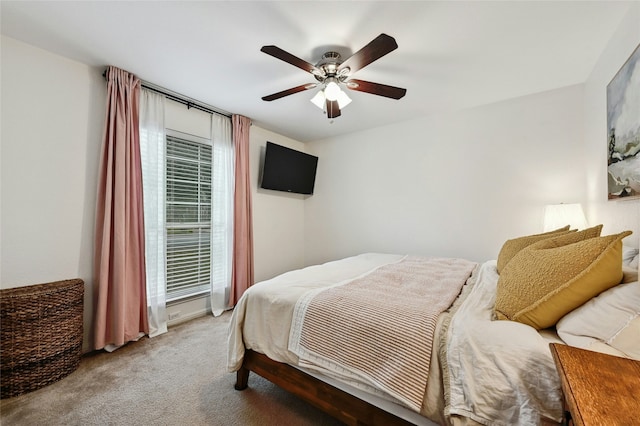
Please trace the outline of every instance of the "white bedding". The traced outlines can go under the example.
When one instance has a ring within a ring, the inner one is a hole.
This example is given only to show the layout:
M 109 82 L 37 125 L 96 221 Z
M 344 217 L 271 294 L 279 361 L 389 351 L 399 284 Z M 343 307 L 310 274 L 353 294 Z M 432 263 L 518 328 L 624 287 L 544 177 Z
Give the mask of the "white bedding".
M 447 356 L 450 380 L 450 403 L 445 409 L 445 413 L 461 415 L 486 425 L 538 425 L 541 416 L 559 422 L 562 417 L 560 382 L 549 348 L 549 331 L 539 333 L 531 327 L 517 322 L 492 320 L 498 277 L 495 260 L 482 264 L 475 285 L 470 294 L 453 317 L 449 329 Z
M 445 413 L 469 418 L 479 423 L 497 425 L 538 424 L 541 415 L 557 421 L 561 420 L 560 384 L 548 347 L 549 339 L 557 341 L 553 333 L 539 332 L 525 325 L 508 321 L 491 321 L 497 281 L 496 261 L 481 264 L 480 274 L 469 296 L 452 318 L 446 360 L 448 364 L 450 403 L 446 406 Z M 245 349 L 251 349 L 266 355 L 273 360 L 297 366 L 298 357 L 288 350 L 289 331 L 296 300 L 310 290 L 338 285 L 363 275 L 383 265 L 401 260 L 405 256 L 385 254 L 364 254 L 345 259 L 290 272 L 252 286 L 239 301 L 234 311 L 230 324 L 227 368 L 232 373 L 241 367 Z
M 264 354 L 273 360 L 294 365 L 298 365 L 298 357 L 288 350 L 289 330 L 296 302 L 306 291 L 337 285 L 363 275 L 381 266 L 401 260 L 403 255 L 369 253 L 285 273 L 273 279 L 254 284 L 243 296 L 235 307 L 229 330 L 227 367 L 230 372 L 237 371 L 241 366 L 245 349 L 250 349 Z M 246 312 L 252 312 L 248 319 Z

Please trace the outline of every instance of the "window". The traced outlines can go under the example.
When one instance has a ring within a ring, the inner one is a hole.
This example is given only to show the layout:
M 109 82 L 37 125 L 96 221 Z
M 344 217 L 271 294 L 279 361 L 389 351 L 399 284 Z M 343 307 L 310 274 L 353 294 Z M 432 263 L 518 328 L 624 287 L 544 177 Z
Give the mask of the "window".
M 140 100 L 140 147 L 143 181 L 145 233 L 145 254 L 150 337 L 167 331 L 167 301 L 180 308 L 183 317 L 195 315 L 210 307 L 212 313 L 219 316 L 229 305 L 232 257 L 234 158 L 231 118 L 218 114 L 204 112 L 167 99 L 162 94 L 142 88 Z M 184 304 L 187 297 L 198 296 Z
M 211 267 L 211 219 L 212 199 L 211 195 L 212 147 L 209 140 L 167 130 L 166 141 L 166 199 L 165 203 L 166 215 L 166 275 L 167 301 L 210 291 Z

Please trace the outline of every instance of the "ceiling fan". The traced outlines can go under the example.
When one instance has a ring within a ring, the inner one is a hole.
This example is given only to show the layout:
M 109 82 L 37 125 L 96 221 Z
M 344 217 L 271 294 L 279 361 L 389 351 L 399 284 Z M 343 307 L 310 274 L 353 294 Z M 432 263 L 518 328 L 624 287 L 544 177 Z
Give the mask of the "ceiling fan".
M 293 94 L 311 89 L 320 86 L 324 87 L 310 100 L 317 106 L 326 111 L 328 119 L 335 118 L 341 115 L 341 109 L 350 103 L 351 99 L 340 89 L 341 84 L 348 89 L 377 95 L 394 99 L 401 99 L 406 93 L 406 89 L 397 87 L 350 78 L 352 74 L 394 50 L 398 47 L 394 38 L 383 33 L 347 59 L 342 61 L 339 53 L 333 51 L 325 52 L 320 60 L 315 66 L 273 45 L 263 46 L 261 51 L 310 73 L 315 77 L 317 83 L 305 84 L 266 96 L 261 98 L 265 101 L 272 101 Z

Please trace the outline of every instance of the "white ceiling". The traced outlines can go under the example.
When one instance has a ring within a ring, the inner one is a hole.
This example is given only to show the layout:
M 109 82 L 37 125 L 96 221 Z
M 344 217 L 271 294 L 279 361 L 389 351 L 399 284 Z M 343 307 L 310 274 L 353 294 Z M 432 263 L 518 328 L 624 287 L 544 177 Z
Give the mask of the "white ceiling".
M 0 1 L 1 33 L 92 66 L 114 65 L 134 73 L 142 79 L 222 109 L 250 117 L 257 125 L 303 142 L 453 110 L 462 109 L 584 82 L 630 6 L 630 2 L 596 1 L 466 1 L 345 1 L 339 2 L 317 1 L 210 1 L 191 2 L 147 1 L 125 2 L 70 1 Z M 310 74 L 259 51 L 261 46 L 273 44 L 313 64 L 330 45 L 346 56 L 360 49 L 382 32 L 395 37 L 399 48 L 354 74 L 354 78 L 407 88 L 407 95 L 399 101 L 349 90 L 353 102 L 332 122 L 309 101 L 316 89 L 269 102 L 262 101 L 260 97 L 316 80 Z

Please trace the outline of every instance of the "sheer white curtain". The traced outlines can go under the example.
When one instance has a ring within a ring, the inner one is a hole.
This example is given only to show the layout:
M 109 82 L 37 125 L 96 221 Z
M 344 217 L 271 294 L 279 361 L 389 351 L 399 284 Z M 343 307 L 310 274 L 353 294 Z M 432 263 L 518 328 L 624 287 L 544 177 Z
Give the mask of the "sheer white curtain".
M 143 88 L 140 94 L 140 144 L 142 165 L 145 233 L 146 278 L 149 331 L 149 336 L 153 337 L 167 332 L 166 293 L 165 258 L 165 141 L 164 108 L 165 97 L 157 93 Z
M 231 280 L 233 245 L 233 205 L 234 183 L 234 156 L 231 118 L 212 113 L 212 141 L 213 149 L 212 182 L 212 217 L 211 240 L 211 305 L 212 313 L 216 316 L 220 315 L 225 309 L 229 308 L 229 299 Z

